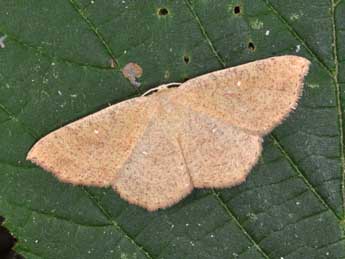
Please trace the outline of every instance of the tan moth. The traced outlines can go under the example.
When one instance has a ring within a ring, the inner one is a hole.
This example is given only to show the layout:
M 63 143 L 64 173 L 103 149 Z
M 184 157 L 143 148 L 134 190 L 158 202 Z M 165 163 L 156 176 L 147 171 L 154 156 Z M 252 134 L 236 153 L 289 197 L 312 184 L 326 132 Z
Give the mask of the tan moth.
M 173 205 L 190 193 L 195 188 L 220 188 L 233 186 L 242 183 L 259 158 L 262 147 L 262 138 L 281 122 L 296 106 L 302 91 L 304 78 L 308 71 L 310 63 L 307 59 L 295 56 L 280 56 L 257 61 L 238 66 L 217 71 L 194 78 L 182 84 L 177 88 L 160 87 L 159 91 L 147 96 L 142 96 L 118 103 L 63 127 L 45 136 L 35 144 L 27 155 L 28 159 L 55 175 L 60 181 L 80 185 L 104 187 L 110 186 L 129 202 L 143 207 L 151 211 Z

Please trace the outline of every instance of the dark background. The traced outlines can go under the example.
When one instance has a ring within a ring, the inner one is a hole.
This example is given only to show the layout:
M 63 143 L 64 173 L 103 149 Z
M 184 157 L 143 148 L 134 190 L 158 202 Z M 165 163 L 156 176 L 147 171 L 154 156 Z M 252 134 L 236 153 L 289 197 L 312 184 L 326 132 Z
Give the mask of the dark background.
M 4 223 L 4 219 L 1 215 L 0 218 L 0 259 L 24 259 L 24 257 L 14 252 L 12 249 L 15 244 L 17 240 L 12 236 L 6 228 L 2 226 L 3 221 Z

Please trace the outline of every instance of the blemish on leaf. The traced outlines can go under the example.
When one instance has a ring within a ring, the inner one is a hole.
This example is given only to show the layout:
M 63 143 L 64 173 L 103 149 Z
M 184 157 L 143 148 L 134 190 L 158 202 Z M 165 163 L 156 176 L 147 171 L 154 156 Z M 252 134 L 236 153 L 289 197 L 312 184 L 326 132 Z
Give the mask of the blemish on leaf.
M 7 36 L 8 35 L 3 35 L 5 36 L 0 37 L 0 48 L 5 48 L 6 47 L 4 41 L 6 40 Z
M 170 73 L 167 69 L 164 74 L 164 78 L 167 79 L 170 77 Z
M 297 53 L 300 52 L 301 46 L 302 45 L 297 45 L 296 48 L 295 52 Z
M 116 67 L 116 63 L 115 63 L 114 59 L 110 59 L 109 62 L 110 63 L 110 67 L 114 69 Z
M 250 221 L 256 221 L 258 219 L 257 215 L 256 215 L 253 213 L 248 213 L 247 216 L 248 217 Z
M 307 84 L 307 87 L 314 89 L 315 88 L 319 88 L 320 87 L 319 84 Z
M 300 17 L 300 15 L 296 13 L 294 13 L 290 16 L 290 20 L 293 21 L 298 20 Z
M 267 30 L 265 33 L 266 36 L 269 36 L 270 32 L 270 30 Z
M 140 85 L 140 82 L 137 82 L 136 79 L 141 77 L 143 73 L 143 70 L 138 64 L 130 62 L 122 69 L 122 72 L 125 78 L 127 78 L 131 83 L 133 85 L 137 87 L 141 86 Z
M 185 64 L 189 64 L 190 60 L 189 56 L 186 56 L 186 54 L 183 58 L 183 59 L 185 63 Z
M 257 19 L 254 19 L 256 20 L 250 22 L 250 25 L 252 29 L 258 30 L 263 28 L 264 24 L 263 22 Z

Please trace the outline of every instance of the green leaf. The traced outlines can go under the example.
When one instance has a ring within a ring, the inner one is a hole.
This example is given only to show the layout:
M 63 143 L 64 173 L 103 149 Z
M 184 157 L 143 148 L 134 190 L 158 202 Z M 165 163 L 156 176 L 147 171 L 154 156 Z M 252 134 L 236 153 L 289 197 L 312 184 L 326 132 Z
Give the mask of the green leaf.
M 0 214 L 6 218 L 5 225 L 19 239 L 15 250 L 28 258 L 285 258 L 345 258 L 344 228 L 344 200 L 345 58 L 345 0 L 187 0 L 183 1 L 77 0 L 56 1 L 50 0 L 1 0 L 0 5 L 0 36 L 6 34 L 5 47 L 0 52 Z M 160 84 L 187 79 L 211 71 L 267 57 L 284 54 L 296 54 L 308 58 L 312 64 L 298 109 L 279 127 L 265 139 L 263 155 L 245 184 L 234 188 L 218 190 L 198 190 L 181 202 L 171 208 L 152 213 L 128 204 L 110 189 L 77 187 L 60 183 L 52 176 L 25 160 L 26 153 L 39 138 L 67 123 L 124 99 L 130 98 Z M 133 87 L 119 70 L 129 62 L 138 63 L 144 70 L 139 90 Z M 116 65 L 115 70 L 110 67 L 111 59 Z

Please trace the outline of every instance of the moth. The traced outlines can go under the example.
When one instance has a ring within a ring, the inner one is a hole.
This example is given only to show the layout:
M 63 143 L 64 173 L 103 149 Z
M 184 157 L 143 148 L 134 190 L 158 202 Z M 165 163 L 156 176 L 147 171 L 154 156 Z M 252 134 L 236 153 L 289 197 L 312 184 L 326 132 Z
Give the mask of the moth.
M 77 185 L 104 187 L 111 186 L 123 199 L 152 211 L 173 205 L 189 194 L 195 188 L 221 188 L 235 186 L 244 181 L 261 154 L 263 137 L 284 120 L 295 107 L 302 93 L 304 78 L 308 71 L 310 62 L 304 58 L 296 56 L 277 56 L 213 72 L 190 79 L 176 88 L 159 87 L 157 92 L 121 102 L 69 124 L 49 134 L 38 141 L 28 153 L 27 159 L 55 175 L 60 181 Z

